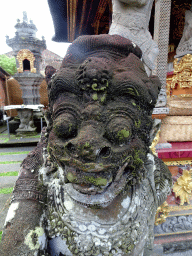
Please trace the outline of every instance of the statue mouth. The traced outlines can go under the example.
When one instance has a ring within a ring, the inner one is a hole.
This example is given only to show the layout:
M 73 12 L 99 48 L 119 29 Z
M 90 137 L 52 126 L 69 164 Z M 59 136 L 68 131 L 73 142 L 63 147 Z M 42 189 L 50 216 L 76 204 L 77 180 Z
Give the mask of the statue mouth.
M 89 207 L 94 206 L 103 207 L 107 207 L 124 188 L 126 186 L 129 175 L 129 173 L 127 170 L 128 166 L 128 162 L 124 163 L 125 164 L 116 171 L 114 177 L 114 167 L 110 165 L 100 165 L 100 168 L 97 168 L 97 164 L 90 163 L 85 165 L 83 169 L 80 170 L 79 168 L 80 161 L 76 166 L 72 159 L 62 159 L 62 163 L 70 162 L 70 165 L 66 165 L 64 170 L 67 181 L 65 185 L 66 190 L 68 194 L 72 199 L 78 203 L 80 203 Z M 81 167 L 85 164 L 81 163 Z
M 71 166 L 81 170 L 84 172 L 95 173 L 105 171 L 105 172 L 110 170 L 111 168 L 111 164 L 107 165 L 92 163 L 83 163 L 80 161 L 76 159 L 72 158 L 62 158 L 61 157 L 60 162 L 68 166 Z

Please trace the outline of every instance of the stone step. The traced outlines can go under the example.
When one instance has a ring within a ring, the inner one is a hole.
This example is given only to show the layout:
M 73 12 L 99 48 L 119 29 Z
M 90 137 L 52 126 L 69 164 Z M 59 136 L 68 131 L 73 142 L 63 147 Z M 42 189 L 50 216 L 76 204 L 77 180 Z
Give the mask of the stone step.
M 14 187 L 15 183 L 17 179 L 17 176 L 0 176 L 0 189 L 4 188 L 13 187 Z
M 0 155 L 0 162 L 4 162 L 19 161 L 23 161 L 24 159 L 25 157 L 26 159 L 27 154 L 15 154 L 11 155 Z
M 23 147 L 14 147 L 0 148 L 0 153 L 4 153 L 17 152 L 27 151 L 31 151 L 36 147 L 32 146 L 27 146 Z
M 21 167 L 20 168 L 20 163 L 15 163 L 17 164 L 0 164 L 0 173 L 9 172 L 11 172 L 20 171 Z
M 164 254 L 162 245 L 155 245 L 154 248 L 153 256 L 164 256 L 162 255 L 167 256 L 191 256 L 192 254 L 192 250 L 190 250 L 178 252 L 165 253 Z

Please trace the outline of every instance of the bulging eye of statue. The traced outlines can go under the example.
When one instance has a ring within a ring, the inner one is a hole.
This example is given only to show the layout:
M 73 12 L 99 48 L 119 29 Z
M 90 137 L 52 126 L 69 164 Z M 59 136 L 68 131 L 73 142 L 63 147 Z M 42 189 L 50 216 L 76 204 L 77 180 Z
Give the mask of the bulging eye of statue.
M 73 114 L 69 113 L 62 113 L 62 114 L 58 116 L 55 120 L 53 124 L 53 129 L 55 134 L 60 138 L 68 139 L 69 138 L 75 137 L 77 134 L 77 129 L 78 125 L 77 124 L 77 120 Z
M 106 130 L 105 137 L 113 143 L 118 144 L 123 144 L 128 143 L 132 135 L 132 121 L 130 118 L 122 117 L 116 117 L 112 119 L 111 119 L 109 123 L 107 125 Z

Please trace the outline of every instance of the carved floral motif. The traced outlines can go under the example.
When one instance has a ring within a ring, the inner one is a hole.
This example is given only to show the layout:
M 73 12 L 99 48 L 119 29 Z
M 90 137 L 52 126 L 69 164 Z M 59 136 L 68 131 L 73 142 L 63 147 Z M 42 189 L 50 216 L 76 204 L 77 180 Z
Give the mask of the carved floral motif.
M 188 88 L 192 87 L 192 78 L 191 74 L 192 68 L 192 55 L 188 54 L 187 53 L 178 63 L 178 61 L 177 57 L 174 61 L 174 75 L 173 75 L 171 84 L 171 88 L 175 88 L 177 84 L 181 87 L 179 88 Z
M 23 72 L 23 62 L 25 59 L 29 60 L 30 64 L 30 68 L 31 66 L 30 70 L 32 73 L 36 73 L 36 68 L 34 68 L 34 64 L 35 58 L 33 54 L 30 50 L 26 49 L 22 49 L 22 51 L 21 49 L 17 55 L 17 59 L 19 63 L 19 65 L 18 72 L 21 73 Z
M 154 155 L 158 156 L 157 151 L 156 153 L 156 148 L 155 148 L 158 143 L 160 139 L 160 128 L 155 137 L 156 138 L 154 138 L 152 143 L 150 147 L 151 150 Z
M 157 226 L 155 226 L 154 231 L 154 233 L 158 236 L 157 234 L 172 233 L 176 232 L 179 233 L 185 232 L 188 231 L 188 232 L 192 230 L 192 217 L 191 215 L 187 215 L 185 216 L 172 216 L 167 218 L 165 222 Z
M 173 191 L 175 192 L 175 196 L 178 197 L 179 195 L 181 202 L 180 204 L 183 205 L 186 201 L 189 205 L 190 204 L 189 199 L 189 197 L 192 191 L 192 181 L 191 172 L 186 170 L 183 170 L 183 175 L 179 177 L 175 183 L 174 182 Z
M 170 212 L 169 206 L 167 202 L 165 201 L 161 206 L 157 208 L 157 211 L 155 217 L 155 225 L 157 225 L 161 224 L 165 222 L 167 217 L 168 217 L 168 215 Z

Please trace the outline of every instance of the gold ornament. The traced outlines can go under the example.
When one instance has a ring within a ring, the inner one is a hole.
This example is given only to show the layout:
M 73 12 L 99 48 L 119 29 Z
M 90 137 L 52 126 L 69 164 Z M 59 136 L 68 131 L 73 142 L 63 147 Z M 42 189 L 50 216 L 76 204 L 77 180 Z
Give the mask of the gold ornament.
M 185 165 L 192 165 L 192 160 L 183 160 L 179 161 L 181 160 L 175 161 L 164 161 L 167 159 L 165 159 L 163 160 L 166 165 L 169 166 L 177 166 L 182 165 L 180 166 Z
M 157 156 L 158 155 L 156 151 L 156 148 L 155 148 L 158 143 L 160 139 L 160 128 L 152 142 L 152 143 L 150 147 L 151 150 L 153 154 Z
M 178 197 L 179 196 L 181 201 L 180 204 L 181 205 L 183 205 L 186 201 L 189 205 L 190 204 L 189 197 L 191 195 L 192 189 L 192 181 L 191 172 L 187 171 L 188 170 L 183 170 L 183 175 L 179 177 L 175 183 L 174 182 L 173 188 L 173 192 L 174 192 L 176 197 Z
M 17 69 L 19 73 L 22 73 L 23 71 L 23 62 L 26 58 L 30 63 L 30 70 L 32 73 L 36 73 L 36 68 L 34 68 L 34 64 L 35 58 L 33 54 L 30 50 L 26 49 L 23 49 L 19 51 L 17 55 L 17 59 L 19 63 L 19 68 Z
M 179 88 L 188 88 L 192 87 L 192 78 L 191 74 L 192 70 L 192 55 L 188 54 L 187 53 L 178 63 L 178 61 L 177 57 L 174 61 L 174 74 L 172 78 L 171 87 L 171 88 L 175 88 L 177 84 L 181 87 Z
M 155 224 L 156 226 L 165 222 L 167 217 L 168 217 L 168 215 L 170 212 L 169 206 L 167 202 L 165 201 L 162 205 L 157 208 L 157 211 L 155 217 Z

